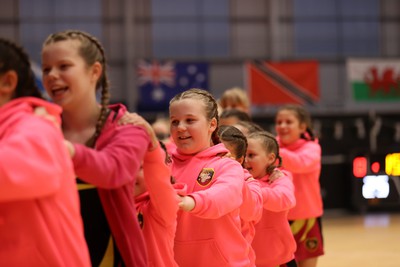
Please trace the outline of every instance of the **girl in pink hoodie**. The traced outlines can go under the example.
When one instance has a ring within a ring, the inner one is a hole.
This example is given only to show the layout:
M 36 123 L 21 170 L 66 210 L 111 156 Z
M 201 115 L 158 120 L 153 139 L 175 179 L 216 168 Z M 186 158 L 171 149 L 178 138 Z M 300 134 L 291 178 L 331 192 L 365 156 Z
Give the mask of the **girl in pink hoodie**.
M 275 125 L 283 163 L 283 167 L 288 170 L 293 174 L 293 180 L 295 187 L 295 194 L 297 202 L 296 206 L 289 211 L 288 218 L 291 222 L 291 227 L 297 243 L 296 259 L 300 267 L 316 267 L 318 256 L 324 255 L 321 222 L 321 217 L 323 213 L 323 206 L 319 180 L 321 168 L 321 148 L 312 131 L 310 114 L 303 107 L 295 105 L 288 105 L 280 108 L 276 114 Z
M 61 108 L 42 99 L 41 95 L 35 84 L 28 57 L 22 49 L 10 41 L 0 38 L 0 196 L 0 266 L 14 267 L 25 266 L 75 266 L 90 267 L 89 253 L 84 237 L 82 220 L 79 209 L 79 201 L 71 159 L 64 144 L 64 140 L 60 128 L 60 118 Z M 34 111 L 36 107 L 43 107 L 56 119 L 52 121 L 35 115 Z
M 242 166 L 236 161 L 224 156 L 228 151 L 220 142 L 217 134 L 218 122 L 218 111 L 216 101 L 209 92 L 199 89 L 190 89 L 179 94 L 171 99 L 169 108 L 170 114 L 171 134 L 177 147 L 172 153 L 172 174 L 178 182 L 187 184 L 188 195 L 181 198 L 174 248 L 176 262 L 182 267 L 189 266 L 250 266 L 249 253 L 249 244 L 241 233 L 240 208 L 243 199 L 242 194 L 244 180 L 242 175 L 237 175 L 244 172 Z
M 242 232 L 249 244 L 252 243 L 255 233 L 255 224 L 259 222 L 261 218 L 263 210 L 263 200 L 261 188 L 259 182 L 252 177 L 248 170 L 243 168 L 245 181 L 243 189 L 243 202 L 240 208 L 240 213 L 242 228 Z M 221 141 L 229 151 L 228 156 L 239 162 L 243 167 L 247 148 L 247 139 L 240 130 L 233 126 L 220 126 L 219 135 Z M 249 255 L 251 262 L 251 266 L 255 266 L 255 253 L 251 246 Z
M 146 243 L 148 254 L 148 267 L 155 267 L 161 266 L 166 267 L 176 267 L 178 266 L 174 258 L 173 247 L 177 221 L 176 223 L 178 208 L 178 193 L 183 195 L 186 188 L 186 184 L 172 184 L 172 180 L 170 166 L 167 165 L 169 158 L 165 147 L 165 152 L 161 146 L 163 143 L 159 141 L 154 129 L 144 118 L 135 113 L 127 113 L 120 119 L 119 123 L 124 124 L 133 124 L 143 127 L 148 133 L 151 138 L 152 145 L 148 150 L 143 161 L 142 167 L 136 179 L 134 192 L 139 223 L 141 226 Z
M 109 83 L 107 78 L 105 53 L 102 46 L 96 38 L 84 32 L 68 30 L 51 34 L 43 44 L 42 55 L 43 84 L 48 94 L 54 102 L 63 108 L 62 119 L 62 130 L 65 138 L 68 142 L 74 166 L 75 174 L 79 177 L 78 184 L 86 240 L 88 244 L 92 265 L 97 266 L 106 263 L 116 266 L 147 266 L 147 254 L 142 232 L 136 217 L 136 210 L 134 198 L 132 191 L 141 163 L 150 144 L 149 136 L 143 128 L 132 125 L 118 125 L 118 121 L 126 111 L 126 107 L 121 104 L 109 105 Z M 100 104 L 97 100 L 97 91 L 101 91 Z
M 272 135 L 265 131 L 257 131 L 249 134 L 247 138 L 248 142 L 245 165 L 249 171 L 260 183 L 262 190 L 264 211 L 260 222 L 255 225 L 256 233 L 252 245 L 256 255 L 256 267 L 274 267 L 279 265 L 296 266 L 294 259 L 294 253 L 296 249 L 296 244 L 287 219 L 287 215 L 290 209 L 294 207 L 296 203 L 292 178 L 289 172 L 282 170 L 283 175 L 271 182 L 271 175 L 276 167 L 281 167 L 281 161 L 278 143 Z M 278 165 L 274 164 L 278 161 Z

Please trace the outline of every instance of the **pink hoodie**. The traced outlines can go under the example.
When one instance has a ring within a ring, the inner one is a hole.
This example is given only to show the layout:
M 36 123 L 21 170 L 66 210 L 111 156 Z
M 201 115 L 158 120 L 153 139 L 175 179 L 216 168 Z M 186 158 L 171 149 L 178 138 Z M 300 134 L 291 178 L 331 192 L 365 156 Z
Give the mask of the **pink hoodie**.
M 255 235 L 255 224 L 259 222 L 262 216 L 263 210 L 263 198 L 260 184 L 258 180 L 254 179 L 247 169 L 243 169 L 245 181 L 243 189 L 243 202 L 240 208 L 240 215 L 242 228 L 242 232 L 247 242 L 251 245 L 252 242 Z M 250 246 L 249 257 L 251 262 L 250 266 L 255 266 L 255 253 L 254 249 Z
M 79 208 L 79 202 L 72 162 L 64 144 L 62 132 L 50 121 L 33 114 L 35 107 L 40 106 L 45 107 L 49 114 L 59 119 L 61 110 L 59 107 L 42 100 L 30 97 L 22 97 L 11 101 L 0 108 L 0 253 L 0 265 L 9 267 L 16 266 L 90 266 L 89 252 L 84 238 L 82 221 Z
M 238 174 L 244 172 L 242 167 L 237 161 L 219 156 L 229 152 L 222 144 L 218 144 L 194 155 L 184 155 L 175 150 L 172 155 L 173 159 L 172 173 L 178 182 L 187 184 L 189 195 L 194 198 L 197 206 L 190 212 L 179 212 L 174 251 L 176 260 L 179 266 L 249 266 L 249 245 L 241 232 L 241 225 L 239 213 L 242 202 L 243 176 Z
M 174 267 L 178 266 L 174 259 L 173 247 L 177 221 L 178 203 L 177 193 L 182 194 L 186 194 L 186 184 L 176 184 L 172 185 L 170 179 L 170 169 L 165 163 L 165 153 L 160 146 L 155 150 L 147 153 L 143 162 L 143 169 L 147 191 L 135 198 L 137 211 L 142 215 L 143 220 L 142 229 L 149 255 L 149 267 L 156 267 L 160 266 L 169 267 Z
M 74 167 L 76 175 L 81 179 L 86 182 L 96 186 L 101 203 L 115 242 L 124 262 L 126 266 L 147 266 L 147 252 L 142 233 L 136 215 L 136 210 L 133 191 L 136 177 L 142 161 L 150 143 L 148 135 L 143 128 L 130 125 L 119 126 L 117 122 L 127 110 L 123 105 L 117 104 L 109 107 L 112 111 L 108 118 L 96 143 L 95 149 L 89 148 L 81 144 L 74 144 L 76 152 L 73 158 Z
M 287 218 L 288 211 L 296 205 L 292 177 L 290 173 L 282 170 L 284 176 L 274 180 L 270 185 L 268 182 L 269 175 L 258 180 L 262 188 L 262 192 L 264 204 L 264 209 L 261 221 L 255 225 L 256 233 L 252 245 L 256 255 L 256 267 L 274 267 L 288 262 L 294 258 L 294 253 L 296 249 L 296 243 L 290 228 Z
M 317 140 L 313 141 L 308 141 L 303 139 L 299 139 L 293 144 L 285 146 L 280 143 L 280 154 L 282 158 L 283 167 L 292 173 L 293 177 L 293 181 L 295 188 L 295 194 L 297 203 L 295 207 L 289 211 L 288 218 L 289 220 L 293 220 L 320 217 L 323 213 L 323 205 L 319 182 L 321 169 L 321 148 Z

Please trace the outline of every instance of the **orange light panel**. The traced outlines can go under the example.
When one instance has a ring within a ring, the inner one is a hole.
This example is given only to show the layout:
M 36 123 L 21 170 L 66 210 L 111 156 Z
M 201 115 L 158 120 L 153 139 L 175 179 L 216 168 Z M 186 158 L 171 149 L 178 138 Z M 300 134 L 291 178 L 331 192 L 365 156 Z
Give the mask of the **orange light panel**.
M 366 157 L 355 157 L 353 161 L 353 175 L 358 178 L 363 178 L 367 173 L 367 161 Z

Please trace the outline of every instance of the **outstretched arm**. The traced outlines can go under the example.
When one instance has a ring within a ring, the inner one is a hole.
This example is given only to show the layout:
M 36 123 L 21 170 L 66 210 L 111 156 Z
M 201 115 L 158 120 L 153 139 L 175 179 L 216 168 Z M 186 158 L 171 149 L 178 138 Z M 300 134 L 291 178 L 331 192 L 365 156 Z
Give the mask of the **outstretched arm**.
M 151 141 L 151 146 L 148 151 L 150 151 L 154 150 L 158 145 L 158 140 L 154 131 L 151 125 L 141 116 L 136 113 L 132 113 L 126 112 L 118 121 L 119 126 L 120 125 L 125 125 L 130 124 L 142 127 L 145 129 L 149 136 Z
M 159 145 L 159 142 L 151 125 L 141 116 L 135 113 L 125 113 L 123 117 L 117 122 L 123 125 L 130 124 L 144 128 L 148 134 L 151 140 L 151 144 L 143 160 L 143 168 L 145 183 L 151 199 L 151 204 L 159 217 L 162 220 L 167 224 L 175 221 L 178 208 L 178 204 L 177 195 L 170 181 L 171 173 L 170 169 L 165 162 L 166 154 Z

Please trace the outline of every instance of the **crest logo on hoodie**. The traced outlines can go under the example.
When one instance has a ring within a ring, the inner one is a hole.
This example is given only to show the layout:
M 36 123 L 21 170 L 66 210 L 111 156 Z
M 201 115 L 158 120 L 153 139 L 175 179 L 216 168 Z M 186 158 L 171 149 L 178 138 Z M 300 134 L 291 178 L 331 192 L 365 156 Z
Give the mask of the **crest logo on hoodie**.
M 197 176 L 197 181 L 199 185 L 203 186 L 207 186 L 211 182 L 214 175 L 214 169 L 212 168 L 203 168 L 198 177 Z

